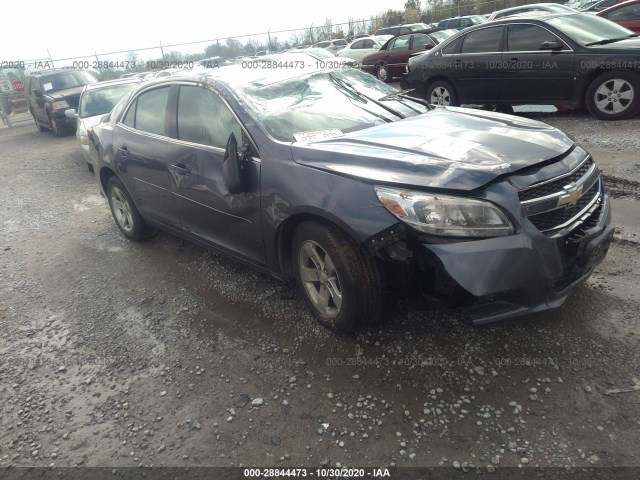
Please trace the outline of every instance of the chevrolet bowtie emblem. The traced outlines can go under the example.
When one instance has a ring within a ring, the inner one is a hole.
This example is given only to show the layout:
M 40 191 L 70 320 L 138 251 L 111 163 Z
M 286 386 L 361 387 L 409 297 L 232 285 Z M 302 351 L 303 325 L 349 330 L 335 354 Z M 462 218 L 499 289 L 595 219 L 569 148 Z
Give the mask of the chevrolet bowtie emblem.
M 558 200 L 558 208 L 564 206 L 571 206 L 577 203 L 582 195 L 583 191 L 583 186 L 577 187 L 575 183 L 572 183 L 563 187 L 565 194 L 561 196 Z

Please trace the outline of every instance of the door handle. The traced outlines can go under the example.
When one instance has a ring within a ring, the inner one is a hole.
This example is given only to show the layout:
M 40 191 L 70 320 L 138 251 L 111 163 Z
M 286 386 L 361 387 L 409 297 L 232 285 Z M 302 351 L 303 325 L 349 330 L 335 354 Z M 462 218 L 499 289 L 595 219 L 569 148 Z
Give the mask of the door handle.
M 171 166 L 176 172 L 177 173 L 181 175 L 187 175 L 191 173 L 191 170 L 188 168 L 182 163 L 177 163 L 179 164 L 171 165 Z
M 462 61 L 458 59 L 457 60 L 453 60 L 451 63 L 451 66 L 456 67 L 458 67 L 462 65 Z

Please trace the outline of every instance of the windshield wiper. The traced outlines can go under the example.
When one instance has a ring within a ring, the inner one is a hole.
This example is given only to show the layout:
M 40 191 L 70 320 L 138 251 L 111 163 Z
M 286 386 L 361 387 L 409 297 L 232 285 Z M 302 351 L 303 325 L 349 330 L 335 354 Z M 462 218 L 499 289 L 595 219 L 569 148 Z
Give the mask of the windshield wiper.
M 360 98 L 370 102 L 376 105 L 401 119 L 405 119 L 405 115 L 385 105 L 379 101 L 374 99 L 359 91 L 347 83 L 343 80 L 335 76 L 331 73 L 328 74 L 332 82 L 343 89 Z
M 605 39 L 585 44 L 585 46 L 602 45 L 613 43 L 627 39 L 637 37 L 640 35 L 636 33 L 635 33 L 625 37 L 614 38 L 610 39 Z
M 412 89 L 386 95 L 377 99 L 379 101 L 386 101 L 393 100 L 400 101 L 400 99 L 407 99 L 413 101 L 417 103 L 426 106 L 430 110 L 436 108 L 427 101 L 427 100 L 416 97 L 409 95 L 409 93 L 413 92 L 417 89 Z M 402 103 L 416 112 L 420 113 L 419 111 L 411 107 L 405 103 Z

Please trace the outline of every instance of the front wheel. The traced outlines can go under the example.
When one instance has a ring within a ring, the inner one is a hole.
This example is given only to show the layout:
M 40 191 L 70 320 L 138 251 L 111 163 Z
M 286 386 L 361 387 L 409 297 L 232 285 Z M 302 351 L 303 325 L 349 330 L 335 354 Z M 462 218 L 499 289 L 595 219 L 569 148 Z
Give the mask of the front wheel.
M 635 116 L 640 110 L 640 76 L 634 72 L 622 70 L 606 72 L 597 77 L 591 84 L 588 89 L 586 95 L 586 105 L 591 115 L 597 118 L 605 120 L 616 120 L 629 118 Z
M 432 83 L 427 90 L 426 95 L 426 100 L 435 105 L 444 106 L 458 106 L 458 101 L 454 89 L 448 82 L 440 80 Z
M 381 63 L 383 64 L 379 64 L 376 68 L 376 77 L 380 80 L 386 83 L 390 81 L 391 81 L 391 77 L 389 69 L 387 64 L 385 63 Z
M 151 236 L 156 230 L 146 224 L 139 213 L 128 192 L 122 183 L 117 177 L 113 176 L 109 180 L 107 184 L 107 197 L 113 217 L 120 231 L 129 239 L 135 241 L 140 241 Z
M 40 132 L 48 132 L 49 130 L 49 128 L 41 125 L 38 121 L 34 114 L 32 112 L 32 116 L 37 127 Z
M 297 286 L 313 314 L 322 325 L 340 334 L 347 333 L 377 321 L 382 313 L 385 300 L 384 275 L 374 259 L 369 257 L 340 230 L 332 225 L 308 221 L 300 224 L 295 231 L 292 244 L 292 263 L 294 267 Z
M 67 133 L 66 129 L 55 117 L 51 116 L 49 118 L 53 132 L 56 137 L 64 137 Z

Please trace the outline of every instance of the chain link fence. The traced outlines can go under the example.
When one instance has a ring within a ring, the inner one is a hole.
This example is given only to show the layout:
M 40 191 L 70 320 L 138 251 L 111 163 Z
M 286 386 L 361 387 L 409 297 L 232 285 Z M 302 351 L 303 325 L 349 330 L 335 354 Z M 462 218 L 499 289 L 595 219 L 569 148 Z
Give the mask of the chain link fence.
M 398 25 L 404 23 L 423 23 L 430 24 L 446 18 L 468 15 L 484 15 L 494 11 L 530 3 L 540 3 L 527 0 L 493 0 L 485 1 L 463 0 L 428 0 L 423 10 L 410 12 L 389 11 L 384 15 L 338 23 L 326 20 L 321 24 L 300 28 L 259 32 L 197 41 L 151 46 L 120 51 L 104 52 L 60 58 L 54 58 L 49 52 L 47 57 L 19 61 L 28 70 L 38 70 L 50 68 L 83 68 L 97 71 L 106 78 L 111 78 L 108 72 L 116 72 L 153 70 L 155 66 L 183 62 L 188 64 L 207 57 L 220 56 L 227 58 L 242 56 L 251 56 L 261 51 L 277 52 L 300 45 L 311 45 L 328 39 L 351 37 L 361 33 L 370 34 L 383 27 Z

